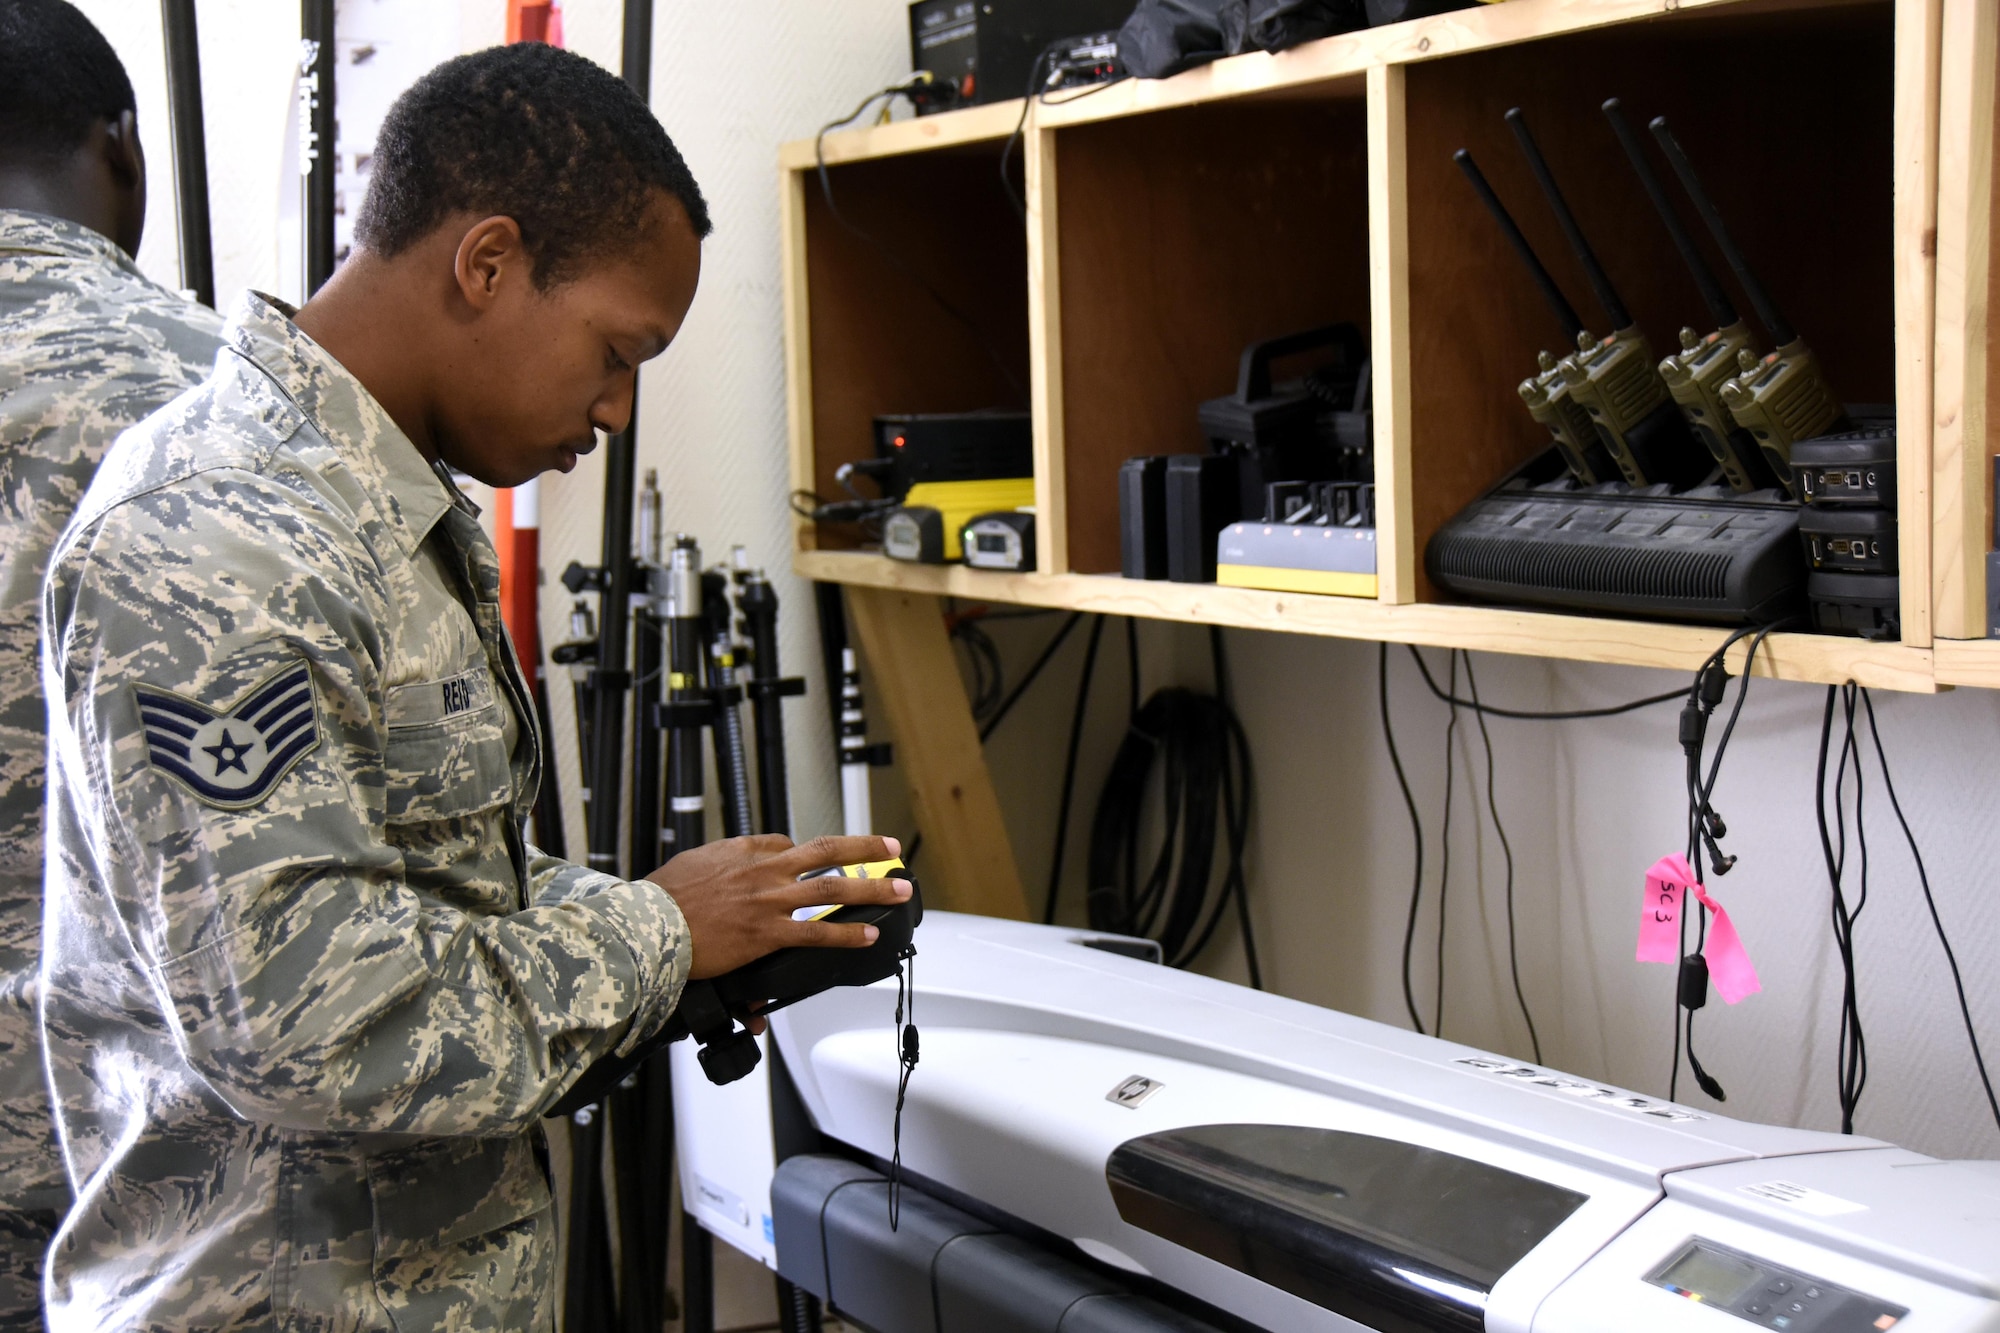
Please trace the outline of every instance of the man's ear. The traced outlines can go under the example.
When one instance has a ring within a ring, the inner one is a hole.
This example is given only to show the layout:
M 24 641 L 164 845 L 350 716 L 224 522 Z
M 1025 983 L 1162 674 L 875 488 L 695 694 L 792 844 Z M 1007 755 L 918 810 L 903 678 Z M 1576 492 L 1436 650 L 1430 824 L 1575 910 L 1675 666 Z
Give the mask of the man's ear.
M 531 280 L 531 260 L 524 246 L 519 225 L 510 217 L 496 214 L 473 224 L 461 238 L 454 258 L 454 275 L 462 297 L 474 311 L 482 311 L 489 308 L 508 284 L 526 283 Z
M 145 161 L 136 123 L 136 112 L 127 108 L 106 125 L 105 156 L 114 178 L 120 186 L 129 189 L 143 190 L 145 178 Z
M 106 123 L 103 141 L 103 158 L 113 189 L 114 240 L 130 254 L 136 255 L 143 231 L 147 190 L 145 157 L 137 128 L 135 111 L 128 109 Z

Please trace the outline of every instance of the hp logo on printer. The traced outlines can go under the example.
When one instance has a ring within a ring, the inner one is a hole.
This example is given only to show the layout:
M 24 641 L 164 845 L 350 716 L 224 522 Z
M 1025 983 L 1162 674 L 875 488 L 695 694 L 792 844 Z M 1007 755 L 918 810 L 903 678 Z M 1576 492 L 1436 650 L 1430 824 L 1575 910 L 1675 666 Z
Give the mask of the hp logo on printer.
M 1106 1100 L 1114 1104 L 1128 1108 L 1135 1108 L 1164 1086 L 1158 1081 L 1141 1076 L 1134 1075 L 1123 1080 L 1106 1095 Z

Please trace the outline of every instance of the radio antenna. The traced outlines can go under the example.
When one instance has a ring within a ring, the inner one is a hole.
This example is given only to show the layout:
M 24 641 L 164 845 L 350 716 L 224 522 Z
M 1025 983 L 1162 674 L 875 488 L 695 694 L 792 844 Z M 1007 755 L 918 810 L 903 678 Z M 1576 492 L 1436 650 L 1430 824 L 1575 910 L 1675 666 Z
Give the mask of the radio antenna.
M 1714 203 L 1707 193 L 1689 160 L 1662 116 L 1650 122 L 1650 128 L 1768 331 L 1775 346 L 1782 348 L 1796 341 L 1796 332 L 1779 311 L 1768 292 L 1758 280 L 1742 251 L 1735 243 Z
M 1625 115 L 1619 98 L 1613 97 L 1603 103 L 1602 108 L 1629 157 L 1642 185 L 1695 282 L 1716 326 L 1726 328 L 1738 323 L 1739 316 L 1713 271 L 1674 209 L 1661 180 L 1646 157 L 1644 143 Z
M 1525 121 L 1523 112 L 1517 107 L 1505 112 L 1505 119 L 1514 133 L 1531 169 L 1555 213 L 1573 249 L 1584 268 L 1588 279 L 1614 330 L 1631 327 L 1633 321 L 1567 204 Z
M 1468 151 L 1460 148 L 1452 157 L 1465 175 L 1521 259 L 1572 343 L 1584 329 L 1582 322 L 1536 254 Z

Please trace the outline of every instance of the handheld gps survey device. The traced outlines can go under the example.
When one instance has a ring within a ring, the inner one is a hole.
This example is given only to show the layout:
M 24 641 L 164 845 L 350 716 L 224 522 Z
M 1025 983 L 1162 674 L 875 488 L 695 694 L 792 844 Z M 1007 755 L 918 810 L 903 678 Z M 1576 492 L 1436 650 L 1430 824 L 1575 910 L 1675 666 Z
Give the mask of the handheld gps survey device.
M 899 858 L 824 871 L 823 878 L 898 878 L 912 881 L 911 898 L 899 903 L 825 906 L 796 913 L 797 918 L 875 925 L 880 933 L 874 943 L 862 948 L 797 947 L 781 949 L 725 974 L 685 984 L 676 1012 L 656 1035 L 623 1057 L 607 1056 L 591 1066 L 546 1114 L 561 1117 L 598 1102 L 627 1075 L 675 1041 L 691 1036 L 697 1042 L 699 1063 L 710 1080 L 718 1085 L 733 1082 L 754 1071 L 762 1056 L 755 1038 L 738 1024 L 768 1014 L 833 987 L 866 985 L 895 975 L 905 960 L 914 955 L 913 932 L 922 919 L 921 892 Z

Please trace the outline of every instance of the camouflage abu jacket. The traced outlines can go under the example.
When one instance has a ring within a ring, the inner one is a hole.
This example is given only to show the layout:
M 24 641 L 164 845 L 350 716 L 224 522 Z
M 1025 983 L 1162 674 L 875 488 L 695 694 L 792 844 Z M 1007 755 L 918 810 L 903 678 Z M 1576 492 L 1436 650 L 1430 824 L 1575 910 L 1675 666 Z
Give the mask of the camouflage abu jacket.
M 45 714 L 38 651 L 40 597 L 45 561 L 115 436 L 207 376 L 220 344 L 221 321 L 213 312 L 147 280 L 113 241 L 77 223 L 37 213 L 0 209 L 0 491 L 0 1209 L 61 1208 L 69 1198 L 50 1112 L 36 1026 L 35 999 L 42 911 Z
M 690 965 L 685 923 L 668 894 L 542 856 L 520 836 L 538 782 L 539 740 L 498 611 L 496 557 L 463 498 L 431 469 L 361 385 L 267 301 L 250 296 L 232 319 L 214 377 L 114 445 L 52 561 L 45 604 L 45 672 L 51 699 L 50 862 L 44 948 L 44 1034 L 76 1202 L 50 1255 L 51 1329 L 513 1330 L 551 1327 L 555 1235 L 541 1114 L 594 1058 L 641 1042 L 668 1018 Z

